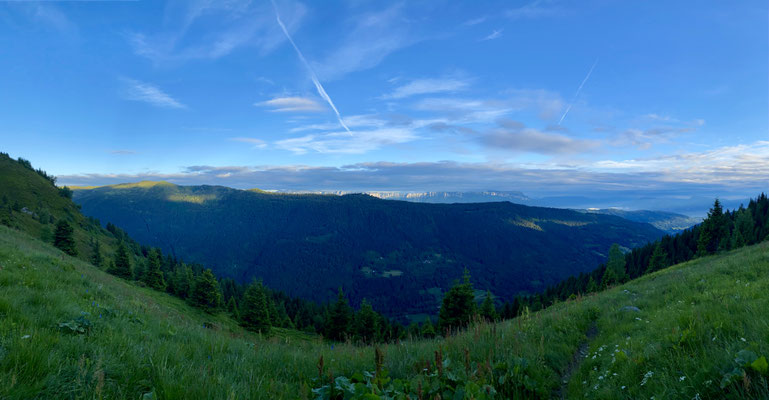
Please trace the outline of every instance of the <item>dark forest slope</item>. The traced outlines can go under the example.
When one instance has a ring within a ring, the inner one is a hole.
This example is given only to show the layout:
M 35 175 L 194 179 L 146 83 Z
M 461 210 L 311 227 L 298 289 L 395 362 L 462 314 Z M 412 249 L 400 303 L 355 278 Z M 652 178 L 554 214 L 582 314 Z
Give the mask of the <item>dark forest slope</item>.
M 518 293 L 536 291 L 569 276 L 591 270 L 604 261 L 610 244 L 616 242 L 629 249 L 661 237 L 663 233 L 647 224 L 636 223 L 617 217 L 558 209 L 530 207 L 509 203 L 461 204 L 424 204 L 382 200 L 364 195 L 331 196 L 315 195 L 281 195 L 211 186 L 181 187 L 162 181 L 75 190 L 75 200 L 82 205 L 83 213 L 117 224 L 139 241 L 161 247 L 179 257 L 211 266 L 220 274 L 230 276 L 244 282 L 260 277 L 268 285 L 292 294 L 316 300 L 328 300 L 341 285 L 356 303 L 365 297 L 378 309 L 390 315 L 433 313 L 437 310 L 440 294 L 468 268 L 477 288 L 490 290 L 503 299 L 510 299 Z

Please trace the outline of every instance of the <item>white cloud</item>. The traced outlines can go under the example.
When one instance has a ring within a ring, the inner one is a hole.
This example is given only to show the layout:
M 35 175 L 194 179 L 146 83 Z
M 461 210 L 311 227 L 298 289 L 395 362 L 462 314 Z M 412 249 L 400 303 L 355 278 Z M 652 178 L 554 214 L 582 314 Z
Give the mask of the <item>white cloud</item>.
M 480 142 L 489 147 L 496 148 L 512 152 L 526 152 L 550 155 L 583 153 L 597 148 L 599 143 L 595 141 L 575 138 L 556 133 L 544 132 L 530 128 L 526 128 L 524 124 L 511 120 L 499 120 L 498 127 L 482 134 L 479 138 Z
M 349 34 L 338 46 L 321 61 L 313 63 L 313 68 L 321 79 L 328 80 L 337 79 L 349 73 L 368 69 L 376 66 L 392 53 L 398 50 L 411 45 L 419 41 L 411 34 L 407 19 L 402 16 L 402 4 L 397 4 L 385 10 L 356 16 L 352 18 L 354 26 L 348 29 Z
M 351 136 L 345 132 L 335 132 L 323 134 L 311 134 L 300 137 L 281 140 L 274 142 L 275 147 L 299 154 L 305 154 L 309 152 L 328 154 L 361 154 L 376 150 L 384 146 L 408 142 L 417 139 L 411 129 L 401 128 L 383 128 L 368 130 L 356 130 L 355 135 Z
M 326 110 L 324 106 L 312 98 L 293 96 L 295 97 L 278 97 L 262 102 L 255 103 L 254 105 L 260 107 L 269 107 L 274 112 L 318 112 Z
M 503 13 L 505 16 L 512 19 L 526 19 L 555 16 L 563 13 L 563 11 L 560 7 L 553 5 L 554 1 L 550 0 L 537 0 L 520 7 L 509 9 Z
M 123 93 L 124 99 L 128 100 L 144 102 L 157 107 L 166 108 L 170 108 L 181 109 L 187 107 L 154 85 L 131 79 L 123 79 L 125 86 Z
M 769 141 L 758 141 L 748 145 L 726 146 L 702 152 L 694 152 L 650 158 L 623 160 L 619 161 L 607 160 L 596 162 L 591 167 L 597 170 L 602 170 L 614 172 L 643 172 L 660 174 L 660 179 L 669 182 L 685 182 L 705 184 L 733 184 L 740 182 L 748 181 L 765 184 L 769 181 Z
M 407 84 L 398 87 L 392 92 L 383 96 L 382 99 L 400 99 L 416 95 L 450 92 L 454 92 L 468 88 L 470 81 L 453 78 L 441 78 L 439 79 L 419 79 L 413 80 Z
M 219 1 L 203 0 L 177 0 L 168 3 L 164 12 L 163 27 L 160 31 L 151 33 L 134 32 L 127 34 L 127 39 L 136 54 L 158 63 L 177 63 L 201 59 L 217 59 L 228 55 L 239 48 L 252 47 L 264 55 L 286 40 L 280 28 L 275 22 L 269 2 L 255 2 L 248 0 L 223 0 Z M 290 32 L 296 30 L 306 14 L 306 8 L 300 3 L 286 1 L 282 9 L 285 25 Z
M 481 40 L 481 41 L 485 41 L 492 40 L 496 39 L 502 36 L 503 29 L 498 29 L 500 30 L 493 30 L 493 32 L 487 36 L 482 39 Z

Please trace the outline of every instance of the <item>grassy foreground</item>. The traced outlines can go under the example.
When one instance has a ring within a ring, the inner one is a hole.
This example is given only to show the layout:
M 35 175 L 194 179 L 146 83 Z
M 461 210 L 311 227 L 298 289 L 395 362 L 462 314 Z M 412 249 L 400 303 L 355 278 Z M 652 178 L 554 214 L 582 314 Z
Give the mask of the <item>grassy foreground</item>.
M 215 399 L 282 398 L 314 398 L 312 379 L 318 376 L 318 359 L 324 357 L 324 374 L 347 376 L 374 369 L 374 348 L 341 344 L 334 345 L 291 331 L 279 331 L 268 339 L 244 331 L 224 315 L 208 315 L 175 298 L 122 281 L 22 233 L 0 226 L 0 398 L 106 398 L 110 399 L 207 398 Z M 494 364 L 507 363 L 513 381 L 525 397 L 616 399 L 768 398 L 766 360 L 769 353 L 769 243 L 675 266 L 599 294 L 555 305 L 545 311 L 497 324 L 480 324 L 463 333 L 444 339 L 409 341 L 382 346 L 383 366 L 392 378 L 421 383 L 435 368 L 435 352 L 440 350 L 444 371 L 466 380 L 481 380 Z M 598 332 L 588 340 L 585 334 L 594 326 Z M 574 357 L 584 348 L 587 358 Z

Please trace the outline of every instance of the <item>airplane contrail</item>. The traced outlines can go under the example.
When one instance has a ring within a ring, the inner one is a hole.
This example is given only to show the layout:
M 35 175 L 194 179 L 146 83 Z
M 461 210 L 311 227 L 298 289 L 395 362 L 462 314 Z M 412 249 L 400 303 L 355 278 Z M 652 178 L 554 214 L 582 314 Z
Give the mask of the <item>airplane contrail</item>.
M 590 77 L 594 69 L 598 63 L 599 59 L 597 58 L 590 69 L 586 76 L 583 80 L 579 86 L 572 99 L 558 123 L 559 127 L 572 107 L 583 87 L 586 83 Z
M 328 103 L 335 113 L 340 124 L 348 133 L 352 134 L 351 130 L 348 127 L 343 120 L 338 110 L 318 79 L 315 73 L 290 35 L 287 29 L 280 18 L 277 7 L 274 0 L 271 0 L 275 13 L 277 21 L 289 41 L 292 45 L 300 59 L 310 73 L 310 77 L 314 84 L 319 95 Z

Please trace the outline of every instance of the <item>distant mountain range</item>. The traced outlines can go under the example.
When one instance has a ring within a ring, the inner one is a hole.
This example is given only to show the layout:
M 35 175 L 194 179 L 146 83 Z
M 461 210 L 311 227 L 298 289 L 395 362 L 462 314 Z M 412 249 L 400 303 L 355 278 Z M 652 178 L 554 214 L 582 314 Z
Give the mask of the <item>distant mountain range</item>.
M 500 298 L 510 300 L 519 293 L 538 291 L 569 276 L 593 269 L 605 260 L 608 249 L 615 242 L 626 248 L 639 246 L 662 236 L 663 232 L 648 224 L 635 222 L 616 216 L 498 202 L 453 204 L 433 204 L 383 200 L 369 195 L 342 195 L 279 194 L 234 189 L 216 186 L 178 186 L 164 182 L 130 184 L 75 190 L 74 200 L 82 206 L 83 213 L 120 226 L 133 237 L 189 261 L 200 262 L 215 269 L 218 274 L 232 277 L 242 282 L 261 278 L 269 286 L 297 296 L 319 301 L 330 300 L 341 285 L 355 304 L 366 297 L 377 310 L 396 317 L 436 312 L 443 292 L 468 269 L 477 288 L 490 290 Z
M 570 204 L 578 200 L 577 204 L 589 201 L 584 199 L 554 197 L 538 199 L 529 197 L 522 192 L 514 191 L 453 192 L 412 192 L 390 191 L 372 191 L 364 193 L 381 199 L 392 200 L 399 200 L 423 203 L 479 203 L 509 201 L 513 203 L 532 206 L 566 208 L 558 204 Z M 628 210 L 617 208 L 592 208 L 588 209 L 576 209 L 576 211 L 613 215 L 628 219 L 632 221 L 648 223 L 669 234 L 674 234 L 701 222 L 701 218 L 696 218 L 672 212 L 643 210 Z M 339 195 L 355 194 L 360 192 L 338 191 L 306 191 L 304 192 L 275 192 L 282 193 Z

